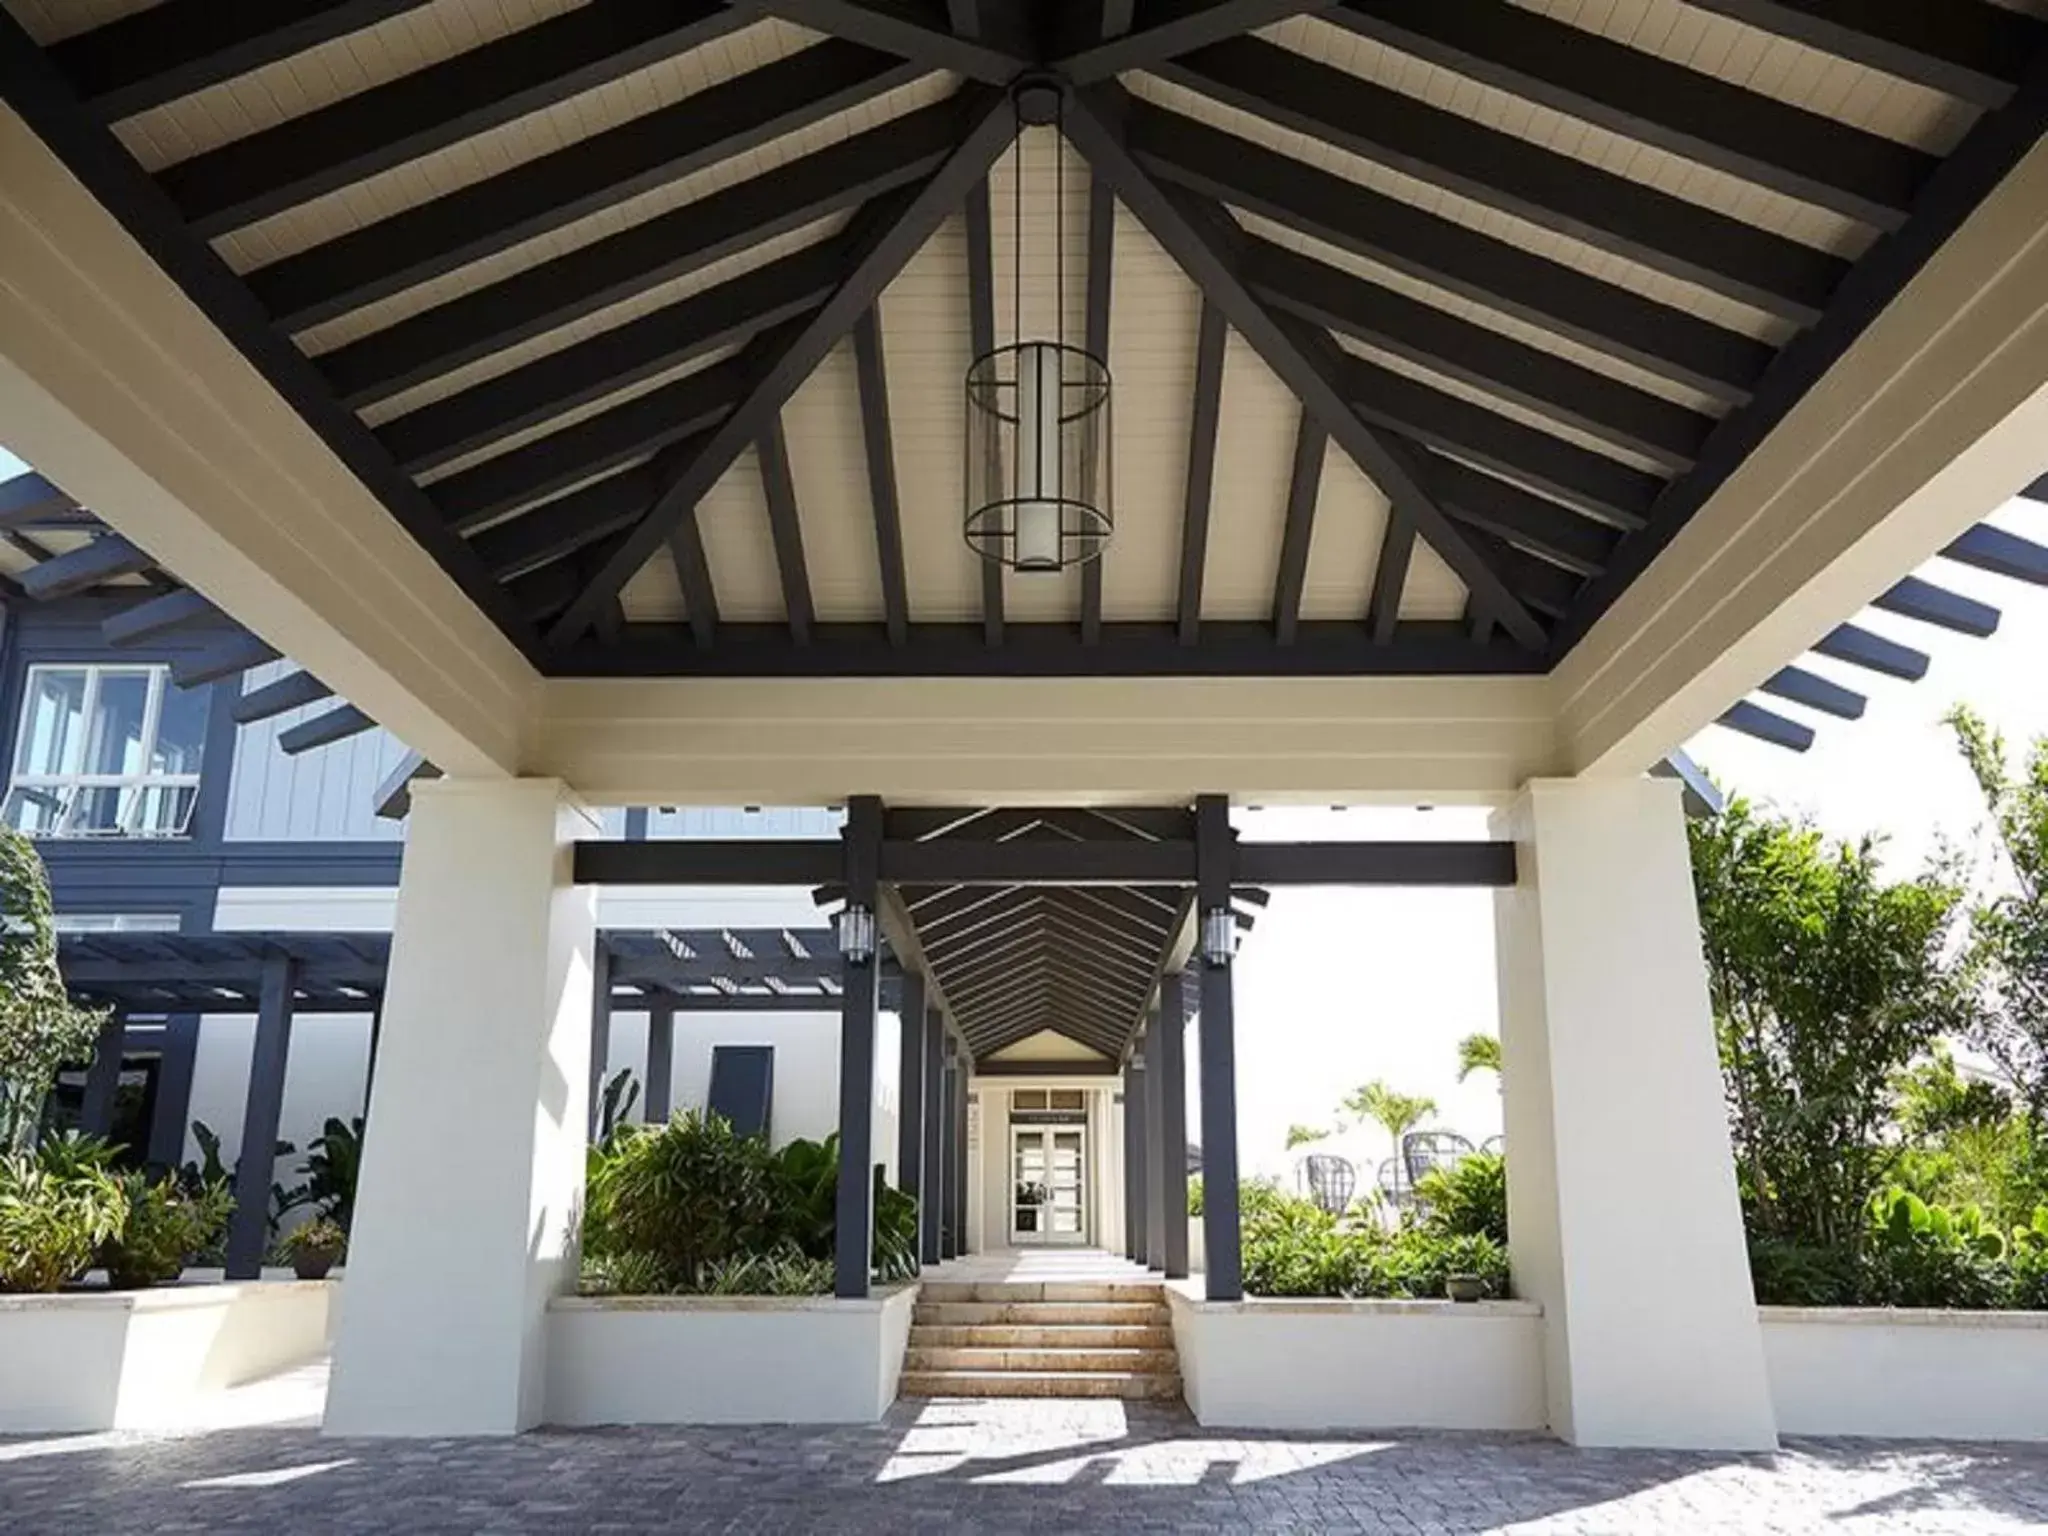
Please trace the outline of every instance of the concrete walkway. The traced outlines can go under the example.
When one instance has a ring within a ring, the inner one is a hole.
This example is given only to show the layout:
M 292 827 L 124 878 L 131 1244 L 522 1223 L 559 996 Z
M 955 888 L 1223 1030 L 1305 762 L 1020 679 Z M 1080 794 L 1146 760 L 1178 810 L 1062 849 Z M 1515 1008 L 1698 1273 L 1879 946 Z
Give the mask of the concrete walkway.
M 1435 1436 L 1239 1435 L 1202 1430 L 1180 1410 L 1145 1403 L 937 1400 L 899 1403 L 884 1424 L 863 1427 L 542 1432 L 513 1439 L 423 1442 L 330 1440 L 305 1427 L 241 1427 L 170 1436 L 119 1435 L 0 1440 L 0 1528 L 10 1536 L 73 1536 L 85 1532 L 207 1532 L 219 1536 L 337 1533 L 827 1532 L 1328 1531 L 1476 1533 L 2008 1533 L 2048 1526 L 2048 1449 L 1799 1442 L 1773 1458 L 1572 1450 L 1545 1440 Z M 320 1385 L 316 1371 L 263 1385 L 269 1409 L 295 1418 Z M 256 1396 L 226 1394 L 254 1413 Z

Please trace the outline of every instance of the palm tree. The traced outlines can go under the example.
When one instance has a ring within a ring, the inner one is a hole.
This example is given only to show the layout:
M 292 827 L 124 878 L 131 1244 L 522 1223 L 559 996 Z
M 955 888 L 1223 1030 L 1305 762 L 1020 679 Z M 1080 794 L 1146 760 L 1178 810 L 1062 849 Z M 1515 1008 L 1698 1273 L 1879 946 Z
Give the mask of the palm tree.
M 1463 1038 L 1458 1045 L 1459 1068 L 1458 1081 L 1462 1083 L 1475 1071 L 1491 1071 L 1498 1077 L 1501 1072 L 1501 1047 L 1498 1037 L 1483 1033 L 1473 1033 Z
M 1405 1134 L 1423 1120 L 1438 1113 L 1435 1101 L 1427 1096 L 1401 1094 L 1382 1080 L 1374 1080 L 1344 1098 L 1342 1107 L 1361 1120 L 1371 1120 L 1382 1126 L 1392 1138 L 1397 1154 Z

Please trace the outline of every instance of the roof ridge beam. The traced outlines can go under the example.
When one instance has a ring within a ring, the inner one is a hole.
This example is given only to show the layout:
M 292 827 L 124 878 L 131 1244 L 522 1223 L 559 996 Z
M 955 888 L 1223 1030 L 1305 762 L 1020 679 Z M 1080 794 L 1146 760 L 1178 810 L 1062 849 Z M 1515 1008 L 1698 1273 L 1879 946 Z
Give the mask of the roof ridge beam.
M 354 407 L 374 403 L 799 228 L 919 179 L 941 163 L 955 136 L 956 115 L 949 102 L 915 111 L 495 282 L 322 355 L 316 364 L 337 395 Z
M 1570 339 L 1733 405 L 1745 400 L 1775 354 L 1770 345 L 1362 186 L 1184 115 L 1141 101 L 1130 107 L 1132 153 L 1157 176 Z
M 1249 36 L 1202 49 L 1156 67 L 1162 78 L 1437 187 L 1804 326 L 1817 320 L 1851 264 L 1844 259 L 1597 167 Z
M 878 96 L 917 77 L 912 68 L 853 45 L 827 41 L 522 164 L 245 274 L 245 281 L 279 326 L 292 332 L 319 324 L 506 250 L 641 193 L 728 160 Z
M 1225 316 L 1392 502 L 1405 505 L 1433 546 L 1472 591 L 1479 606 L 1495 613 L 1509 633 L 1524 645 L 1542 645 L 1544 630 L 1434 502 L 1405 453 L 1379 439 L 1343 397 L 1334 361 L 1269 312 L 1242 280 L 1237 252 L 1224 243 L 1243 234 L 1219 207 L 1161 188 L 1130 154 L 1119 126 L 1128 97 L 1119 87 L 1099 87 L 1079 94 L 1069 107 L 1064 129 L 1098 174 L 1109 179 L 1115 192 Z
M 1888 231 L 1904 221 L 1919 185 L 1937 161 L 1925 152 L 1515 5 L 1474 0 L 1352 0 L 1319 13 L 1326 22 L 1463 76 L 1804 202 Z
M 856 242 L 859 255 L 832 296 L 759 373 L 742 401 L 597 574 L 590 585 L 548 629 L 548 643 L 557 648 L 578 637 L 718 479 L 741 450 L 756 437 L 823 358 L 976 184 L 1013 136 L 1014 115 L 1003 95 L 971 88 L 962 106 L 962 135 L 943 165 L 915 190 L 891 196 L 884 205 L 865 212 Z
M 593 4 L 549 18 L 163 168 L 156 178 L 201 236 L 209 239 L 242 228 L 707 43 L 747 23 L 748 16 L 716 3 L 647 6 L 639 0 L 593 0 Z

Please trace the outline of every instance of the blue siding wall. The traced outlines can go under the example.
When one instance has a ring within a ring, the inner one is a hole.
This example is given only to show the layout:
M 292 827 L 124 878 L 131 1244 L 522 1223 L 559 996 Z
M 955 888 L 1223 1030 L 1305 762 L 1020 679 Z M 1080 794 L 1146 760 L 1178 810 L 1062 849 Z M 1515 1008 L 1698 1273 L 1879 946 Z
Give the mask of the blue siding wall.
M 376 816 L 374 802 L 378 787 L 406 753 L 404 745 L 381 728 L 298 756 L 286 756 L 276 744 L 280 733 L 334 706 L 330 700 L 241 728 L 235 741 L 224 828 L 225 840 L 281 842 L 403 840 L 402 824 Z M 251 691 L 295 669 L 281 661 L 247 673 L 245 688 Z

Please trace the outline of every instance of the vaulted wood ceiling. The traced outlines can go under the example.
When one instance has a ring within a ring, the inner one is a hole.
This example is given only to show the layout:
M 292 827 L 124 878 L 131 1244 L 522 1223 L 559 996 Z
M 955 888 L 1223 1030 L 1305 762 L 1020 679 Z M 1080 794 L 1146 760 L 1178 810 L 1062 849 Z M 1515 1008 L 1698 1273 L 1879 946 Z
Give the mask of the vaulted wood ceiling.
M 1350 0 L 1146 0 L 1090 6 L 1019 0 L 668 0 L 0 0 L 5 96 L 527 654 L 553 675 L 1541 672 L 1557 660 L 2038 137 L 2048 119 L 2048 29 L 2040 0 Z M 962 375 L 973 352 L 1056 318 L 1108 359 L 1116 384 L 1116 534 L 1102 561 L 1055 578 L 998 574 L 961 542 Z M 1015 229 L 1046 230 L 1064 196 L 1064 283 L 1033 269 L 1012 312 Z M 1063 120 L 1016 145 L 1007 87 L 1028 71 L 1063 85 Z M 1983 619 L 1924 581 L 1896 593 L 1898 612 L 1966 628 Z M 1901 659 L 1846 630 L 1831 655 L 1896 672 Z

